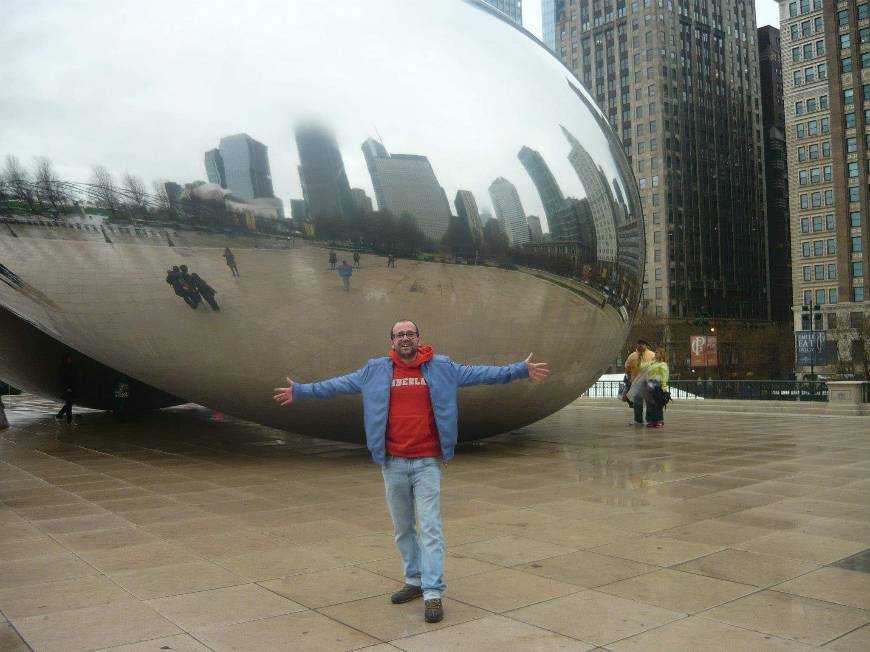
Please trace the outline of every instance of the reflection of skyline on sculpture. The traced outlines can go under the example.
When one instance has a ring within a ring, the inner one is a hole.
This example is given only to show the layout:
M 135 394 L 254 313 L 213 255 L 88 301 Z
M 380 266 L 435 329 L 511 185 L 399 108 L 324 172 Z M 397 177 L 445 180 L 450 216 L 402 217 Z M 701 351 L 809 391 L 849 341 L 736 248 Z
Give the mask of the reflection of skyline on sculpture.
M 491 174 L 478 166 L 482 158 L 505 155 L 506 145 L 485 133 L 474 133 L 473 125 L 484 119 L 498 122 L 500 132 L 528 132 L 520 142 L 547 149 L 517 103 L 515 74 L 526 75 L 531 49 L 541 49 L 529 39 L 527 47 L 509 48 L 506 43 L 517 31 L 511 23 L 458 0 L 461 21 L 448 20 L 451 3 L 426 3 L 430 18 L 425 26 L 409 22 L 404 30 L 377 44 L 348 26 L 380 21 L 388 25 L 413 13 L 413 2 L 391 14 L 391 2 L 373 3 L 371 7 L 337 6 L 323 8 L 324 20 L 333 25 L 333 37 L 346 46 L 339 77 L 312 93 L 297 93 L 290 84 L 265 86 L 250 75 L 247 58 L 257 58 L 254 52 L 227 58 L 225 47 L 235 27 L 217 16 L 222 5 L 218 1 L 208 15 L 159 0 L 142 9 L 139 23 L 184 32 L 183 45 L 168 62 L 147 34 L 126 31 L 112 38 L 113 56 L 107 59 L 105 34 L 90 35 L 97 25 L 86 22 L 89 12 L 70 12 L 62 6 L 44 17 L 43 28 L 58 34 L 58 44 L 70 36 L 71 44 L 62 61 L 45 59 L 35 50 L 16 50 L 4 63 L 4 75 L 26 70 L 27 80 L 36 75 L 46 80 L 43 98 L 20 97 L 33 83 L 7 75 L 7 106 L 51 107 L 49 114 L 8 115 L 0 108 L 4 144 L 25 161 L 37 153 L 53 158 L 63 179 L 87 181 L 92 163 L 103 163 L 118 176 L 128 171 L 147 179 L 204 180 L 202 153 L 215 147 L 219 137 L 244 131 L 268 146 L 274 191 L 285 203 L 302 195 L 292 125 L 311 114 L 328 118 L 345 161 L 349 184 L 375 196 L 364 162 L 352 154 L 377 129 L 389 151 L 426 155 L 449 199 L 460 189 L 473 191 L 481 211 L 488 209 L 487 186 L 500 175 L 518 186 L 526 212 L 544 217 L 543 208 L 526 196 L 532 188 L 520 165 Z M 303 6 L 296 7 L 289 23 L 256 2 L 245 10 L 251 21 L 261 26 L 263 40 L 278 36 L 285 45 L 283 57 L 268 59 L 274 78 L 294 79 L 294 62 L 311 60 L 311 51 L 323 65 L 330 56 L 316 41 L 322 23 Z M 79 117 L 77 102 L 97 91 L 121 93 L 140 82 L 162 100 L 117 108 L 89 102 Z M 505 50 L 497 68 L 478 78 L 465 64 L 478 49 L 477 38 L 486 41 L 488 50 Z M 445 120 L 443 88 L 475 88 L 476 102 L 466 103 L 460 119 Z M 450 44 L 455 57 L 431 59 L 416 57 L 418 43 L 426 38 Z M 409 97 L 390 92 L 390 86 L 407 73 L 415 75 L 427 87 Z M 76 67 L 76 94 L 59 92 L 64 85 L 51 80 L 69 67 Z M 5 32 L 28 41 L 30 25 L 10 16 Z M 543 78 L 533 80 L 524 92 L 529 101 L 550 91 Z M 94 3 L 92 10 L 111 23 L 120 9 L 112 3 Z M 403 115 L 414 115 L 426 128 L 422 138 L 401 125 Z M 451 151 L 447 131 L 468 135 L 463 149 Z M 559 120 L 555 107 L 537 106 L 536 110 L 551 121 Z M 66 129 L 66 112 L 74 113 L 81 132 Z M 342 100 L 365 89 L 365 104 Z M 196 75 L 167 74 L 167 70 L 196 70 Z M 457 158 L 463 161 L 463 173 L 454 177 Z M 110 134 L 125 131 L 124 146 Z M 89 134 L 87 143 L 76 141 L 76 133 Z M 385 66 L 381 62 L 386 52 L 395 60 Z M 171 133 L 171 146 L 158 146 Z M 565 71 L 556 61 L 546 65 Z M 202 67 L 202 60 L 220 64 Z M 494 108 L 515 105 L 511 111 Z M 559 134 L 546 137 L 552 144 Z
M 150 34 L 184 34 L 170 67 L 149 39 L 127 31 L 105 34 L 98 25 L 124 23 L 118 3 L 96 1 L 79 12 L 93 20 L 55 25 L 53 14 L 41 28 L 56 34 L 69 51 L 60 66 L 86 71 L 47 104 L 51 119 L 18 119 L 9 148 L 24 159 L 32 146 L 55 161 L 64 182 L 77 180 L 62 166 L 98 163 L 116 175 L 129 171 L 156 183 L 150 198 L 95 173 L 93 183 L 64 183 L 73 200 L 52 209 L 35 208 L 25 195 L 5 202 L 0 242 L 1 263 L 37 293 L 0 283 L 0 305 L 16 316 L 22 337 L 33 327 L 75 350 L 170 394 L 252 419 L 311 434 L 354 438 L 360 406 L 349 399 L 340 411 L 311 405 L 294 412 L 275 411 L 267 390 L 284 373 L 306 381 L 346 372 L 382 349 L 386 320 L 411 316 L 424 323 L 436 347 L 467 361 L 490 363 L 510 360 L 521 350 L 559 358 L 558 380 L 546 388 L 518 387 L 511 393 L 468 392 L 464 426 L 474 438 L 524 425 L 567 405 L 608 364 L 621 346 L 636 309 L 643 258 L 638 245 L 642 230 L 631 173 L 598 109 L 573 87 L 570 72 L 511 22 L 475 1 L 380 0 L 373 3 L 252 2 L 241 7 L 217 0 L 207 13 L 154 0 L 136 17 Z M 273 198 L 244 199 L 229 167 L 254 177 L 256 141 L 268 155 L 269 175 L 293 222 L 274 216 Z M 208 308 L 166 271 L 183 262 L 213 289 L 219 309 Z M 68 129 L 78 99 L 107 91 L 118 100 L 110 110 L 98 103 L 75 129 Z M 250 48 L 225 51 L 239 24 L 224 18 L 231 12 L 259 29 Z M 35 44 L 28 59 L 28 73 L 52 88 L 55 60 L 43 61 Z M 22 368 L 14 348 L 0 346 L 0 366 L 5 374 Z M 351 283 L 339 284 L 335 261 L 358 259 Z M 341 45 L 341 58 L 323 52 L 326 37 Z M 248 148 L 239 158 L 226 143 L 233 137 Z M 543 238 L 557 221 L 560 239 Z M 228 270 L 229 250 L 239 271 Z M 251 75 L 266 65 L 270 75 Z

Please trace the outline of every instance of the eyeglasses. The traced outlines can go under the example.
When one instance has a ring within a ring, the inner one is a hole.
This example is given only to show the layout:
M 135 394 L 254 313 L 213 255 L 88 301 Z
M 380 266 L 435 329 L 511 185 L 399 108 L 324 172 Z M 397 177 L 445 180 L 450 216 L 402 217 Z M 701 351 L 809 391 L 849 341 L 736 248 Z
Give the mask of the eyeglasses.
M 405 338 L 411 339 L 415 339 L 419 337 L 419 334 L 416 332 L 400 332 L 392 335 L 393 339 L 397 340 Z

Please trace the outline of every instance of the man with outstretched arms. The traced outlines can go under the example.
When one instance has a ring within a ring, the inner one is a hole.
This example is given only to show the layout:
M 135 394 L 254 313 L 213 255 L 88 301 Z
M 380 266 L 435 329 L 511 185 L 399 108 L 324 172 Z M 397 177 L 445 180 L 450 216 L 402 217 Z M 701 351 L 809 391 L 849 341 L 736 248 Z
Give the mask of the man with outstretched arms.
M 423 596 L 425 605 L 424 616 L 427 622 L 438 622 L 443 619 L 442 592 L 447 588 L 443 580 L 444 544 L 440 514 L 440 458 L 445 464 L 453 458 L 458 436 L 457 393 L 458 387 L 482 384 L 503 384 L 522 379 L 543 380 L 549 373 L 548 363 L 532 363 L 532 353 L 523 361 L 504 366 L 462 365 L 443 355 L 435 355 L 431 347 L 419 344 L 419 330 L 412 320 L 400 320 L 390 329 L 390 356 L 369 360 L 365 367 L 346 375 L 310 384 L 295 383 L 288 377 L 288 387 L 275 388 L 274 400 L 283 406 L 298 400 L 332 398 L 340 394 L 362 394 L 367 445 L 375 463 L 381 465 L 388 506 L 395 529 L 395 539 L 403 562 L 405 585 L 390 598 L 395 605 Z

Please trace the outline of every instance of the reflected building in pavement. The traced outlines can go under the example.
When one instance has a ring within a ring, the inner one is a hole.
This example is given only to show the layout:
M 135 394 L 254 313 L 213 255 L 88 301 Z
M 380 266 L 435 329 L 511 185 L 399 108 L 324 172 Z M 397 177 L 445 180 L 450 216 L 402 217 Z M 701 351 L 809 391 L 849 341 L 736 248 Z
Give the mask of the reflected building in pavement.
M 483 227 L 476 200 L 472 192 L 467 190 L 458 190 L 454 202 L 457 216 L 467 224 L 472 236 L 473 240 L 478 247 L 483 241 Z
M 496 215 L 508 239 L 509 244 L 513 247 L 517 247 L 529 242 L 529 229 L 522 203 L 516 188 L 512 183 L 503 177 L 499 177 L 493 181 L 489 188 L 489 192 Z
M 334 134 L 330 129 L 318 124 L 308 123 L 296 126 L 295 136 L 300 163 L 298 169 L 304 198 L 308 208 L 308 217 L 313 220 L 325 217 L 339 217 L 348 219 L 355 213 L 353 200 L 341 153 Z
M 426 156 L 409 154 L 390 154 L 382 144 L 370 138 L 363 143 L 362 148 L 375 192 L 379 210 L 389 212 L 398 217 L 408 213 L 413 217 L 424 234 L 437 241 L 445 234 L 450 223 L 451 213 L 445 192 L 439 183 L 429 160 Z

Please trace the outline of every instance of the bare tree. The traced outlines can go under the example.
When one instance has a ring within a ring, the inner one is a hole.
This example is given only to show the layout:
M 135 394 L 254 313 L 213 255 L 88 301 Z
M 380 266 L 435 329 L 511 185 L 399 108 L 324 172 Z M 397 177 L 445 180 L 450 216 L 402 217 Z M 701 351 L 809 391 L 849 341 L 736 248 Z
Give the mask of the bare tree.
M 126 195 L 133 213 L 144 216 L 147 211 L 148 197 L 144 183 L 140 178 L 127 172 L 123 178 L 123 184 Z
M 108 169 L 101 165 L 95 165 L 92 170 L 92 178 L 91 182 L 95 199 L 98 206 L 109 210 L 113 216 L 119 211 L 120 205 L 120 201 L 117 188 L 116 188 L 112 174 Z
M 3 172 L 3 176 L 10 193 L 15 198 L 27 202 L 28 206 L 32 208 L 34 199 L 32 189 L 30 175 L 27 170 L 20 162 L 16 156 L 10 154 L 6 156 Z
M 41 156 L 35 158 L 35 167 L 34 180 L 38 197 L 40 201 L 50 204 L 56 215 L 59 209 L 66 201 L 66 193 L 62 183 L 58 177 L 51 161 L 48 157 Z
M 161 211 L 170 211 L 170 199 L 166 188 L 165 181 L 159 179 L 152 181 L 153 194 L 157 205 L 157 209 Z

